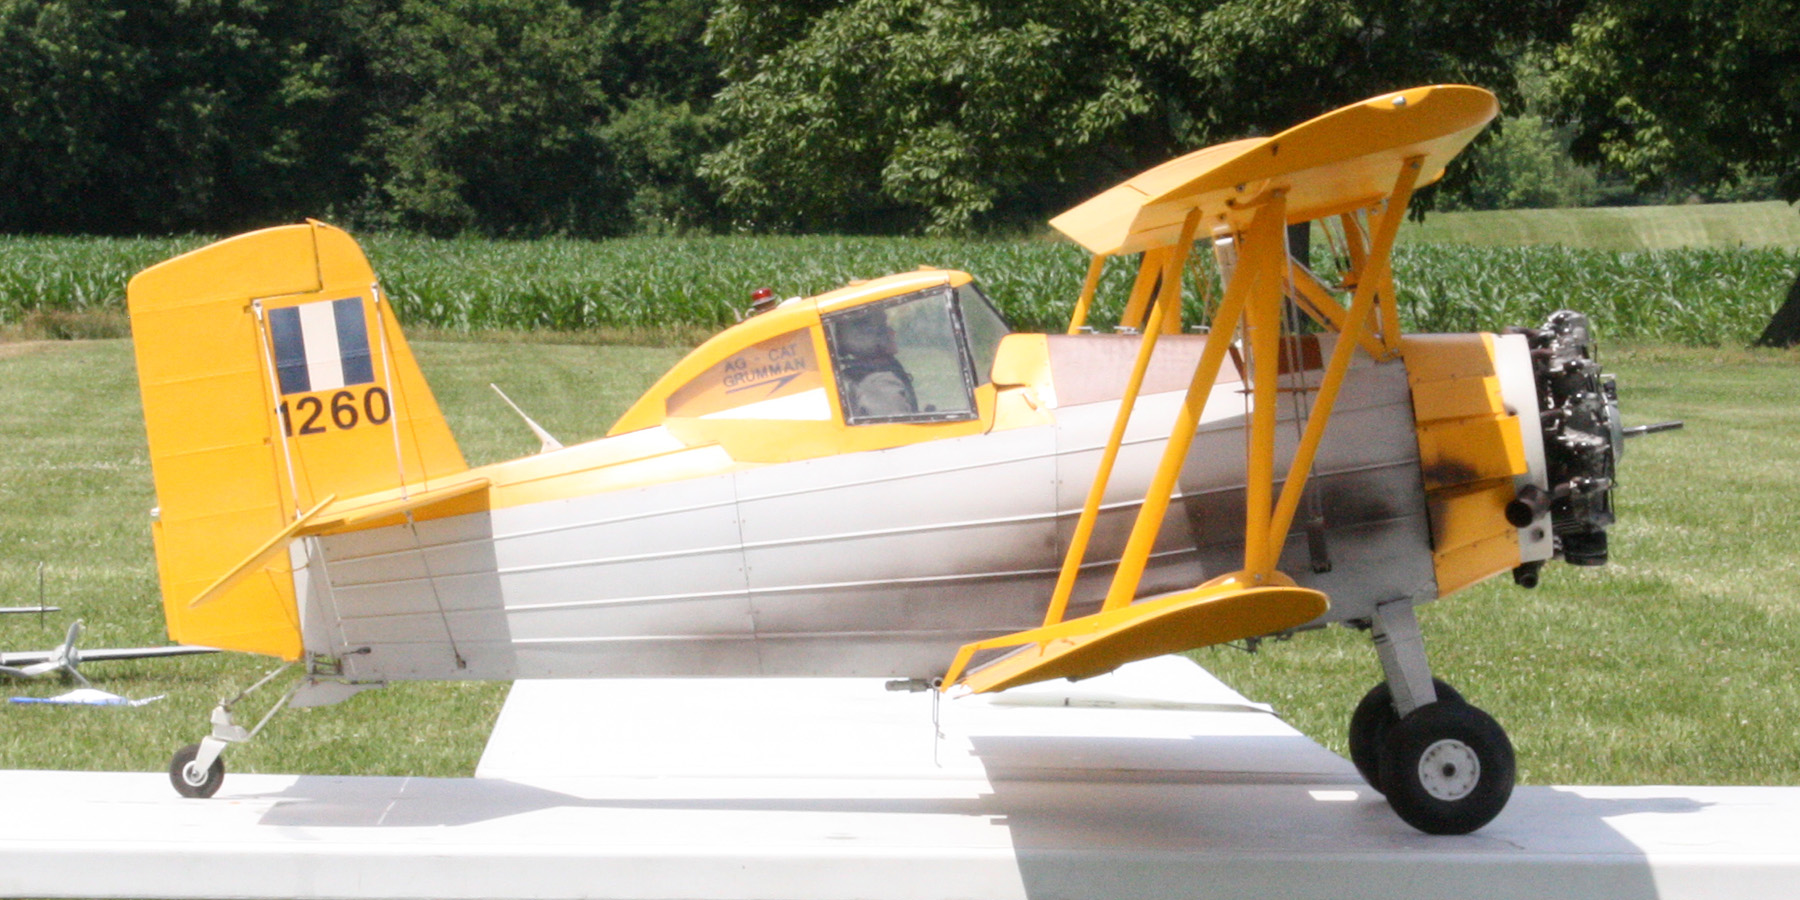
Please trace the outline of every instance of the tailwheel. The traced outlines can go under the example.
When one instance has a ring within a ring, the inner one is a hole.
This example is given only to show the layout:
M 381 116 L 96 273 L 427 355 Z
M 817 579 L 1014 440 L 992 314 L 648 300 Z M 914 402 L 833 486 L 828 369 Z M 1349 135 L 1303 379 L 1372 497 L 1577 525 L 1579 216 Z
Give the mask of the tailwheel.
M 1380 774 L 1381 760 L 1388 734 L 1400 718 L 1395 710 L 1390 685 L 1384 680 L 1370 690 L 1356 707 L 1350 720 L 1348 737 L 1351 760 L 1367 783 L 1380 793 L 1386 793 Z M 1461 695 L 1453 688 L 1441 680 L 1434 678 L 1433 683 L 1438 702 L 1463 702 Z
M 306 680 L 301 679 L 271 706 L 254 728 L 246 729 L 237 724 L 232 711 L 235 704 L 293 667 L 295 663 L 285 663 L 231 699 L 222 701 L 214 708 L 210 717 L 213 732 L 198 743 L 185 746 L 175 752 L 169 766 L 169 777 L 176 791 L 182 796 L 192 798 L 210 798 L 218 791 L 226 772 L 222 756 L 229 745 L 251 741 L 281 708 L 287 705 Z M 308 658 L 309 673 L 316 660 Z
M 189 744 L 173 753 L 169 767 L 169 777 L 176 791 L 184 797 L 205 799 L 211 797 L 220 789 L 225 773 L 225 768 L 222 756 L 214 755 L 210 765 L 201 766 L 198 760 L 201 744 Z
M 1487 713 L 1462 701 L 1440 702 L 1420 707 L 1394 724 L 1388 732 L 1380 764 L 1380 778 L 1391 807 L 1405 822 L 1426 833 L 1445 835 L 1470 833 L 1491 821 L 1507 803 L 1514 784 L 1515 764 L 1513 749 L 1502 727 Z

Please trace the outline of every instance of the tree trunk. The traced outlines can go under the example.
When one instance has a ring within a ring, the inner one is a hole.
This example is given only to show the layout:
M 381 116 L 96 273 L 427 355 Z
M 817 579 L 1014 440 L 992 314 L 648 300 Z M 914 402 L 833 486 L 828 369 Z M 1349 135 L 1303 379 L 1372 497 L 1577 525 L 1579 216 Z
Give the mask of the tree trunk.
M 1288 248 L 1290 256 L 1305 265 L 1310 266 L 1310 238 L 1312 226 L 1311 222 L 1287 225 Z
M 1788 291 L 1785 302 L 1774 314 L 1761 336 L 1755 341 L 1754 346 L 1786 348 L 1800 344 L 1800 274 L 1797 274 L 1794 282 Z

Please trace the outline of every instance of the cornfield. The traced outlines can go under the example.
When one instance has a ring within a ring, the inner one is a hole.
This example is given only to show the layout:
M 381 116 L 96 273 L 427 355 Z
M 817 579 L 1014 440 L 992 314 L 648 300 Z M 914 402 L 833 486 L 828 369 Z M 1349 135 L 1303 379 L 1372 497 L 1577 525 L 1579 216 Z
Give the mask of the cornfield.
M 615 329 L 654 333 L 712 329 L 730 323 L 760 286 L 787 297 L 822 292 L 853 280 L 930 265 L 973 272 L 1017 329 L 1056 330 L 1065 324 L 1086 268 L 1084 253 L 1069 243 L 1046 240 L 964 240 L 840 237 L 724 237 L 673 239 L 494 241 L 377 235 L 363 242 L 404 320 L 410 325 L 452 330 L 573 331 Z M 1587 312 L 1602 339 L 1702 345 L 1746 344 L 1759 334 L 1800 267 L 1800 250 L 1726 248 L 1621 252 L 1557 247 L 1486 247 L 1402 244 L 1393 255 L 1398 298 L 1409 328 L 1422 331 L 1466 331 L 1535 324 L 1557 308 Z M 119 315 L 129 276 L 149 264 L 206 243 L 204 238 L 129 239 L 0 237 L 0 326 L 14 326 L 36 314 L 96 312 Z M 1129 265 L 1113 264 L 1100 293 L 1115 311 L 1130 285 Z M 1216 279 L 1210 259 L 1199 258 L 1188 272 L 1202 298 Z

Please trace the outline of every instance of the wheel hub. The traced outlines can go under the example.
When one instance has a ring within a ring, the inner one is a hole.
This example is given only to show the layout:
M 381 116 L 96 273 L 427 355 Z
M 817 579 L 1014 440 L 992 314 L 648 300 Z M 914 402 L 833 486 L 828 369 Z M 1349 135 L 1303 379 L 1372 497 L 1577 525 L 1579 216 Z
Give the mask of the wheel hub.
M 1468 744 L 1456 739 L 1442 739 L 1431 744 L 1420 757 L 1418 768 L 1420 785 L 1434 798 L 1445 801 L 1459 800 L 1469 795 L 1480 781 L 1481 767 L 1477 754 Z
M 200 770 L 196 762 L 190 761 L 182 768 L 182 776 L 184 781 L 191 786 L 198 787 L 204 785 L 207 779 L 205 771 Z

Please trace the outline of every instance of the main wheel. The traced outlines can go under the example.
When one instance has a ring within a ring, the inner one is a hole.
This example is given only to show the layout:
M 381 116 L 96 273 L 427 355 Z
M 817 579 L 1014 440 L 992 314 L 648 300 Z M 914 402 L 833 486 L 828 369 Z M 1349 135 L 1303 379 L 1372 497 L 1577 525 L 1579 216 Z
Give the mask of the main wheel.
M 1489 714 L 1463 702 L 1439 702 L 1417 709 L 1394 725 L 1388 734 L 1381 763 L 1381 775 L 1389 803 L 1405 822 L 1429 834 L 1467 834 L 1490 822 L 1507 803 L 1514 784 L 1515 762 L 1513 749 L 1503 729 Z
M 1380 760 L 1384 751 L 1387 735 L 1399 718 L 1394 708 L 1391 689 L 1387 682 L 1383 681 L 1370 690 L 1358 704 L 1350 720 L 1348 736 L 1351 760 L 1365 780 L 1379 792 L 1386 793 L 1380 778 Z M 1447 683 L 1434 678 L 1433 683 L 1439 702 L 1463 702 L 1461 695 Z
M 174 753 L 169 766 L 169 777 L 176 791 L 186 798 L 211 798 L 221 786 L 225 770 L 222 756 L 215 759 L 205 771 L 200 771 L 196 764 L 200 744 L 191 744 L 181 748 Z

